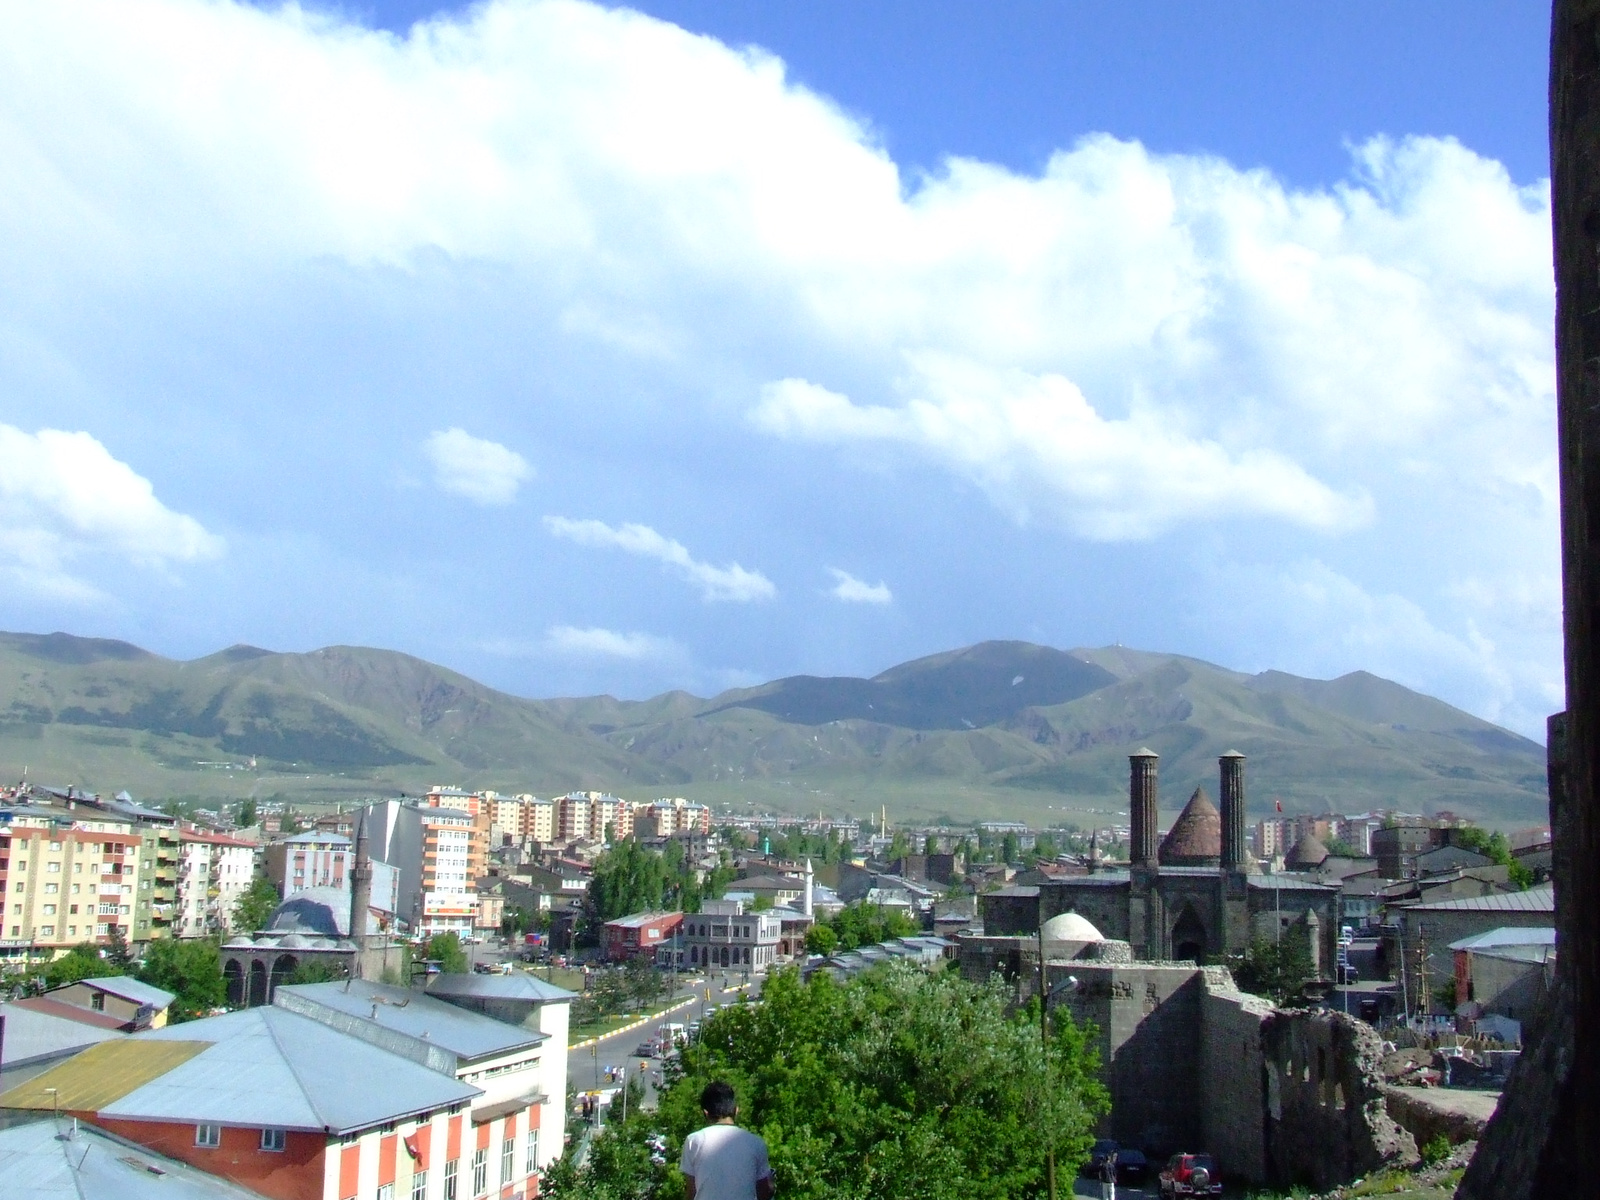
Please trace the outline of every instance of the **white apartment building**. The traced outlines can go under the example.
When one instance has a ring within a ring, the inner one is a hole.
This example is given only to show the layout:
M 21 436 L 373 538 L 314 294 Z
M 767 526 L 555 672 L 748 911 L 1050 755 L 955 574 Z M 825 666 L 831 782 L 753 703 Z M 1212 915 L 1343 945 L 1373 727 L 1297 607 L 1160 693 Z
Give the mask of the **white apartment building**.
M 477 913 L 476 879 L 483 873 L 484 850 L 478 817 L 461 810 L 390 800 L 364 809 L 369 853 L 375 864 L 387 864 L 394 872 L 394 911 L 419 937 L 454 931 L 464 937 L 471 934 Z
M 232 931 L 234 908 L 242 894 L 249 889 L 253 876 L 255 846 L 249 842 L 195 829 L 180 830 L 180 852 L 174 932 L 176 937 L 191 938 Z

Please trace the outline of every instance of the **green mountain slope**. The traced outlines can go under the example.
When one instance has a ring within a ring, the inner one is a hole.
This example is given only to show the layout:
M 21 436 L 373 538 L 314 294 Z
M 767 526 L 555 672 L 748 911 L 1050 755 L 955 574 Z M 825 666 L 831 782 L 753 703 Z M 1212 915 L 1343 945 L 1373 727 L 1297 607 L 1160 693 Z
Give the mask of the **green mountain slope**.
M 721 803 L 785 809 L 869 812 L 886 803 L 902 814 L 1077 819 L 1121 812 L 1129 751 L 1145 743 L 1162 754 L 1161 777 L 1169 816 L 1197 782 L 1215 787 L 1215 755 L 1234 747 L 1247 754 L 1255 815 L 1279 798 L 1287 809 L 1447 809 L 1508 826 L 1541 821 L 1545 802 L 1542 746 L 1364 671 L 1323 682 L 1270 671 L 1253 677 L 1189 658 L 1118 647 L 1065 651 L 1018 642 L 986 643 L 901 664 L 871 679 L 795 677 L 706 699 L 677 691 L 638 702 L 596 697 L 529 701 L 401 653 L 344 646 L 287 655 L 240 645 L 188 663 L 168 660 L 125 643 L 64 635 L 0 634 L 0 772 L 106 790 L 126 787 L 140 795 L 233 796 L 277 792 L 326 800 L 413 790 L 442 782 L 547 794 L 576 787 L 607 788 L 639 797 L 668 792 Z

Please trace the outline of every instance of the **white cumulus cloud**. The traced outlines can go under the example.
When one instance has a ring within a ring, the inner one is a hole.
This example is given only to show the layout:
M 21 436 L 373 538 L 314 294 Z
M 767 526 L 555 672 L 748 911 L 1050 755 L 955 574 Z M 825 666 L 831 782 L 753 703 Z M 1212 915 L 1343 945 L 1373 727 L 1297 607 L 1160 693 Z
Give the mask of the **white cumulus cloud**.
M 684 578 L 698 587 L 704 600 L 743 602 L 772 599 L 777 593 L 775 585 L 761 572 L 749 570 L 736 563 L 720 567 L 696 560 L 682 544 L 645 525 L 630 523 L 615 527 L 594 519 L 578 520 L 548 515 L 543 522 L 552 535 L 586 546 L 620 549 L 627 553 L 656 560 L 671 567 Z
M 579 627 L 560 625 L 547 630 L 545 645 L 553 652 L 567 656 L 608 658 L 634 662 L 658 660 L 681 657 L 682 649 L 671 639 L 640 632 L 621 632 L 599 627 Z
M 95 590 L 74 577 L 67 568 L 73 560 L 89 554 L 105 554 L 139 566 L 158 568 L 217 557 L 226 544 L 192 517 L 170 510 L 156 498 L 151 482 L 117 459 L 90 433 L 45 429 L 32 435 L 9 425 L 0 425 L 0 555 L 10 560 L 13 576 L 45 592 L 87 599 Z
M 433 466 L 435 483 L 440 489 L 463 497 L 483 506 L 504 506 L 513 501 L 521 484 L 532 476 L 532 469 L 522 455 L 496 442 L 475 437 L 458 428 L 432 432 L 423 447 Z
M 845 602 L 884 605 L 891 603 L 893 598 L 891 590 L 886 583 L 869 584 L 842 569 L 830 567 L 828 570 L 835 580 L 835 585 L 829 593 L 837 599 Z
M 757 425 L 776 434 L 825 442 L 880 441 L 909 445 L 970 477 L 1008 509 L 1023 517 L 1035 506 L 1060 511 L 1080 535 L 1097 540 L 1144 538 L 1190 520 L 1222 516 L 1267 515 L 1323 530 L 1350 528 L 1370 519 L 1371 501 L 1360 492 L 1342 496 L 1278 453 L 1253 446 L 1233 454 L 1214 441 L 1184 436 L 1151 412 L 1109 421 L 1096 412 L 1076 386 L 1061 376 L 987 370 L 970 363 L 924 358 L 917 365 L 921 395 L 900 406 L 855 405 L 846 397 L 803 380 L 789 379 L 769 385 L 753 415 Z

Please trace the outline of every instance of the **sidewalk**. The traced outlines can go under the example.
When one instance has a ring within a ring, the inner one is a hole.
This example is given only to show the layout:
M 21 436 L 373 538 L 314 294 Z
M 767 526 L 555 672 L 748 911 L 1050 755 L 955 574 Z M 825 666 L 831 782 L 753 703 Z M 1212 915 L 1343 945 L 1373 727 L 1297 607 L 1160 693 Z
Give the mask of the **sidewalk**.
M 588 1048 L 596 1043 L 637 1029 L 668 1016 L 678 1010 L 697 1002 L 699 997 L 691 996 L 668 1007 L 601 1034 L 591 1036 L 577 1042 L 569 1043 L 569 1054 L 573 1051 Z

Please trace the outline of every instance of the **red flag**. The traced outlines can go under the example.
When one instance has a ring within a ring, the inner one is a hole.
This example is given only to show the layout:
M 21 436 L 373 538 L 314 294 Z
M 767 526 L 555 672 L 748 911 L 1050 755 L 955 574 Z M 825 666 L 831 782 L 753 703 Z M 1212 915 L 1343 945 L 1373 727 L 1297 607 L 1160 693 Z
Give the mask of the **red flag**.
M 1283 810 L 1282 806 L 1281 799 L 1276 800 L 1276 811 L 1281 814 Z

